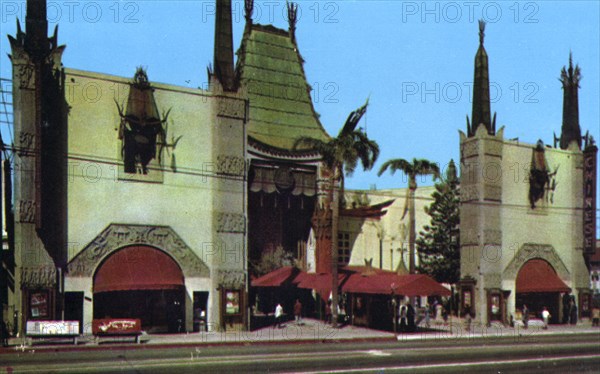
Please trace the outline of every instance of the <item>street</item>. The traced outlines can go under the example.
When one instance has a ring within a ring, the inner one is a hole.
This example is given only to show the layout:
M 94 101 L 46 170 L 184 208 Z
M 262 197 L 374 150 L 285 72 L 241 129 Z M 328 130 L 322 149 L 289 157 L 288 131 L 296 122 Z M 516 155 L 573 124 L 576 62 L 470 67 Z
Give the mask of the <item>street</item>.
M 212 373 L 251 372 L 303 373 L 322 372 L 332 373 L 363 372 L 408 372 L 412 373 L 447 372 L 499 373 L 512 372 L 596 373 L 600 371 L 600 341 L 599 334 L 539 335 L 469 339 L 430 339 L 424 340 L 325 342 L 304 343 L 228 345 L 189 345 L 157 346 L 143 345 L 117 346 L 105 345 L 93 348 L 49 347 L 39 346 L 23 350 L 13 348 L 0 354 L 0 368 L 7 373 L 107 373 L 111 372 L 132 373 L 189 373 L 208 372 Z

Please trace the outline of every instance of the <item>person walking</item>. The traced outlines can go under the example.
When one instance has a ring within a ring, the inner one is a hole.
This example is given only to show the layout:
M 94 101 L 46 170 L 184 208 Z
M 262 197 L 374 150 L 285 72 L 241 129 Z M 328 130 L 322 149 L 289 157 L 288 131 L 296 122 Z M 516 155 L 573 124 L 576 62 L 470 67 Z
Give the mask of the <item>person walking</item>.
M 402 332 L 406 331 L 407 327 L 407 316 L 408 310 L 405 304 L 401 304 L 400 309 L 399 317 L 400 319 L 400 332 Z
M 466 304 L 465 307 L 464 311 L 465 325 L 465 329 L 468 333 L 470 331 L 472 319 L 471 310 L 471 308 L 469 304 Z
M 301 302 L 299 300 L 297 298 L 294 306 L 294 312 L 295 320 L 297 324 L 301 324 L 302 306 Z
M 524 329 L 526 329 L 528 328 L 529 316 L 529 311 L 526 305 L 524 304 L 523 303 L 522 316 L 522 321 L 524 325 Z
M 543 325 L 543 329 L 547 329 L 548 327 L 549 319 L 551 316 L 547 308 L 548 307 L 544 307 L 542 313 Z
M 332 322 L 332 314 L 331 305 L 331 301 L 328 301 L 325 307 L 325 322 L 328 324 Z
M 424 309 L 425 317 L 425 324 L 426 328 L 429 328 L 430 326 L 430 312 L 431 312 L 429 304 L 426 304 Z
M 415 318 L 415 310 L 412 304 L 413 303 L 409 303 L 407 307 L 407 311 L 406 316 L 407 314 L 408 332 L 412 332 L 416 331 Z
M 275 320 L 274 329 L 276 325 L 276 327 L 281 328 L 282 324 L 283 312 L 283 308 L 280 303 L 278 303 L 275 309 Z
M 578 316 L 578 310 L 577 305 L 574 299 L 571 302 L 571 306 L 570 311 L 571 315 L 570 316 L 570 324 L 575 325 L 577 324 Z
M 441 324 L 443 319 L 442 314 L 443 314 L 442 311 L 443 308 L 441 304 L 436 300 L 434 303 L 434 309 L 435 317 L 434 317 L 437 324 Z

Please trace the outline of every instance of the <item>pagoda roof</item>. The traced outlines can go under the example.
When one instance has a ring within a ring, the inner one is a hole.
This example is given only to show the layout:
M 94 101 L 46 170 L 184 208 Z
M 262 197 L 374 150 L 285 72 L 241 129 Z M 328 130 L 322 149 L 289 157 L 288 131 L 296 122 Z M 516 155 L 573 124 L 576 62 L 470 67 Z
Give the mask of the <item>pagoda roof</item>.
M 340 215 L 347 217 L 370 218 L 374 218 L 379 219 L 388 212 L 384 209 L 388 207 L 395 201 L 395 199 L 391 199 L 381 203 L 373 205 L 358 207 L 357 208 L 343 209 L 340 211 Z
M 248 128 L 248 137 L 256 143 L 278 150 L 291 151 L 297 138 L 304 136 L 327 141 L 330 137 L 322 126 L 314 109 L 310 94 L 311 88 L 307 82 L 303 67 L 303 60 L 299 52 L 295 41 L 287 31 L 268 25 L 249 24 L 246 29 L 238 54 L 237 72 L 242 89 L 246 91 L 250 106 Z

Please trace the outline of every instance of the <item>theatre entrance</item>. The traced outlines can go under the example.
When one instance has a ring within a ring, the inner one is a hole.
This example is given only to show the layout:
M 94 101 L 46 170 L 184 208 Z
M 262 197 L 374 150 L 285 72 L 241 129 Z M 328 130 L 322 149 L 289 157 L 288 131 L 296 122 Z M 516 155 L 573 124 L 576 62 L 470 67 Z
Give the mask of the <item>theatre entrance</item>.
M 185 289 L 183 275 L 179 266 L 169 255 L 155 248 L 147 246 L 130 246 L 116 251 L 100 265 L 94 277 L 94 318 L 128 318 L 141 319 L 143 330 L 153 333 L 161 332 L 170 333 L 185 332 Z
M 559 323 L 560 292 L 570 292 L 570 289 L 558 275 L 553 267 L 547 261 L 537 258 L 527 261 L 521 268 L 517 276 L 516 283 L 516 309 L 522 309 L 524 303 L 530 312 L 530 317 L 541 318 L 541 313 L 546 307 L 551 315 L 550 323 Z

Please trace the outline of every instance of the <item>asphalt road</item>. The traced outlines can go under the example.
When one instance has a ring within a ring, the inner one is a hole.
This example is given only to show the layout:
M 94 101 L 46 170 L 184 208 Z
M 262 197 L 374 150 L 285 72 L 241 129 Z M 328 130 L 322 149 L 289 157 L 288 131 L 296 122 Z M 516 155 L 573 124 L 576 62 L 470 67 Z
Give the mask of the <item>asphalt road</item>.
M 202 372 L 219 373 L 321 373 L 404 372 L 408 373 L 455 372 L 482 373 L 571 373 L 600 373 L 600 334 L 570 334 L 564 335 L 536 336 L 466 339 L 448 339 L 407 341 L 373 342 L 320 342 L 297 344 L 290 343 L 282 344 L 215 345 L 157 346 L 146 345 L 116 346 L 107 345 L 93 348 L 37 347 L 23 351 L 13 350 L 0 352 L 0 373 L 198 373 Z

